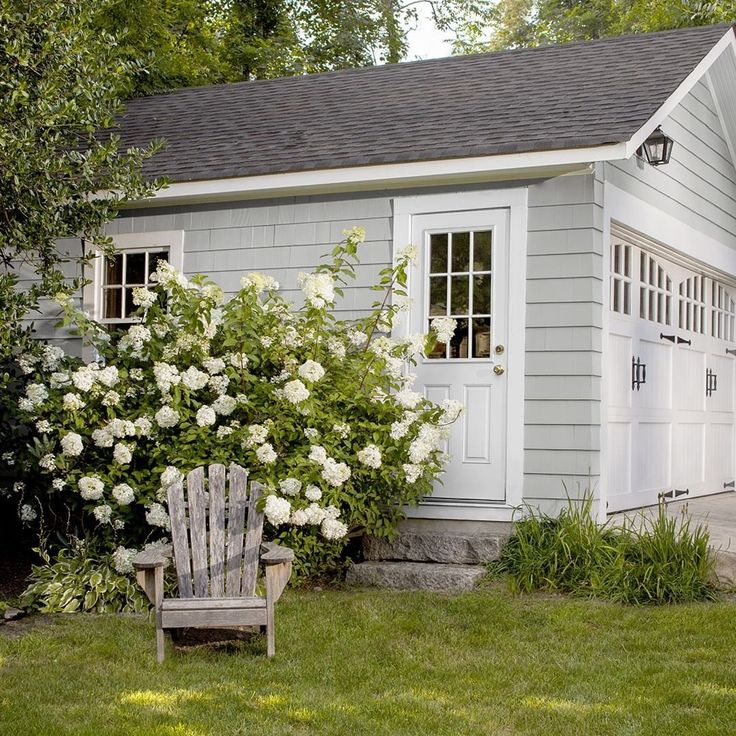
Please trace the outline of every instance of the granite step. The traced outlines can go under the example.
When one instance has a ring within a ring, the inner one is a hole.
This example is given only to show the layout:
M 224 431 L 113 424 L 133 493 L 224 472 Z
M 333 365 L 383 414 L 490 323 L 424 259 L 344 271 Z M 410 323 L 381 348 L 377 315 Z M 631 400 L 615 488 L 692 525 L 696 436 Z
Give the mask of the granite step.
M 403 561 L 427 563 L 442 563 L 466 565 L 482 564 L 497 559 L 501 547 L 509 536 L 504 534 L 454 533 L 402 531 L 390 539 L 366 536 L 363 540 L 363 551 L 364 559 L 370 561 Z
M 484 567 L 477 565 L 400 561 L 367 561 L 350 566 L 345 580 L 350 587 L 374 587 L 407 590 L 419 590 L 460 592 L 472 590 L 484 576 L 486 572 Z

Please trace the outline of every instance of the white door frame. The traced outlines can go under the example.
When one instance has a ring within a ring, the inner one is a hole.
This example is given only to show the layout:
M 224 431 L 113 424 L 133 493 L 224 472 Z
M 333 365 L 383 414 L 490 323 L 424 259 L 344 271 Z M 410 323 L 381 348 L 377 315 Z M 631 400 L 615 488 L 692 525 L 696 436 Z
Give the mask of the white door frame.
M 603 339 L 604 351 L 609 339 L 610 276 L 611 272 L 610 253 L 612 223 L 616 223 L 663 244 L 669 249 L 703 265 L 705 269 L 715 270 L 736 279 L 736 255 L 733 249 L 633 195 L 604 180 L 604 212 L 603 223 L 604 233 L 603 264 L 604 268 L 603 291 Z M 602 362 L 601 411 L 602 426 L 601 439 L 601 469 L 608 467 L 608 415 L 607 404 L 610 378 L 606 358 Z M 608 481 L 606 472 L 602 472 L 600 480 L 601 501 L 599 505 L 599 519 L 605 520 L 608 495 Z
M 474 211 L 488 209 L 507 209 L 509 213 L 508 263 L 509 295 L 508 305 L 507 398 L 506 446 L 506 500 L 502 503 L 472 503 L 441 506 L 422 506 L 410 510 L 410 516 L 421 518 L 484 521 L 509 521 L 523 499 L 524 451 L 524 396 L 527 223 L 527 187 L 400 197 L 393 198 L 393 255 L 412 242 L 412 220 L 414 216 L 448 212 Z M 403 312 L 394 327 L 394 335 L 403 336 L 409 334 L 409 320 Z M 413 285 L 409 282 L 409 294 Z

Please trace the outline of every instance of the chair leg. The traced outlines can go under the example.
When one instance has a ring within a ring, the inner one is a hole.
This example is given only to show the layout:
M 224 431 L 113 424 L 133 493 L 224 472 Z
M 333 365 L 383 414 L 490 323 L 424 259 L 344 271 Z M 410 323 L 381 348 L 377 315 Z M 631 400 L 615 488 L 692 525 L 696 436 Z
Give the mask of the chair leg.
M 157 626 L 156 631 L 156 636 L 157 658 L 158 663 L 163 663 L 165 658 L 165 639 L 164 630 Z
M 275 636 L 274 613 L 274 608 L 273 601 L 267 596 L 267 623 L 266 627 L 267 645 L 267 657 L 272 658 L 275 654 Z

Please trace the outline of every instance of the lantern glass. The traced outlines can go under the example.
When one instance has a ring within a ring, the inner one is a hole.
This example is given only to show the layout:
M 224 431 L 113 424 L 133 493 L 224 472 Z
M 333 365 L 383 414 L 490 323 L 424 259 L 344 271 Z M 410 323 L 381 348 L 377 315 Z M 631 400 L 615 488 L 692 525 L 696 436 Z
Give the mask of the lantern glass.
M 657 166 L 665 164 L 669 162 L 673 145 L 673 140 L 664 134 L 662 130 L 658 128 L 647 139 L 643 144 L 643 152 L 649 164 L 653 166 Z

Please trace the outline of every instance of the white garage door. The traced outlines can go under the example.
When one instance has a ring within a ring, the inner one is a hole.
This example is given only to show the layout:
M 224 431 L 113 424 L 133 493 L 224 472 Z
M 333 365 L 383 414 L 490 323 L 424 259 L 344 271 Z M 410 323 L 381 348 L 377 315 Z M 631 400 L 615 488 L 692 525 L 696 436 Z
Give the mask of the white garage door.
M 661 498 L 669 499 L 722 492 L 734 486 L 734 398 L 736 356 L 734 285 L 716 274 L 706 274 L 660 247 L 613 234 L 611 248 L 611 296 L 607 358 L 608 376 L 608 512 L 655 504 Z

